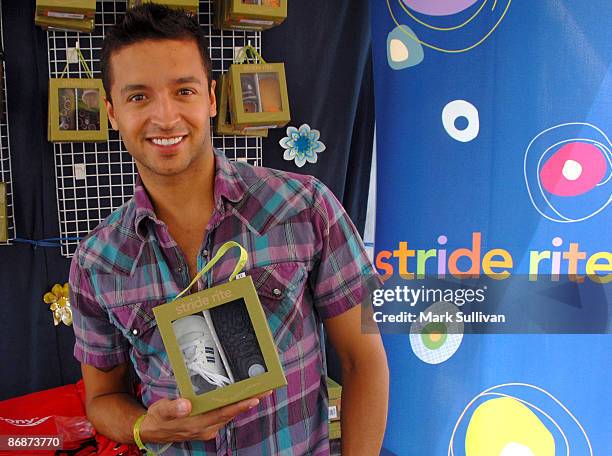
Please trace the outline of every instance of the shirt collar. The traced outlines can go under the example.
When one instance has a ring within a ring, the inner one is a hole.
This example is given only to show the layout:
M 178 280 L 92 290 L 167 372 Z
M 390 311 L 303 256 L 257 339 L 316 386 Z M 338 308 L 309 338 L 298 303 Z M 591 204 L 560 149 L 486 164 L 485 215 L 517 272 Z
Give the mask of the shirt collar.
M 235 164 L 226 157 L 222 151 L 214 149 L 215 159 L 215 179 L 214 188 L 215 200 L 218 207 L 222 197 L 234 203 L 241 201 L 245 195 L 247 189 L 247 185 L 242 178 Z
M 245 195 L 247 187 L 236 167 L 220 150 L 214 148 L 215 168 L 214 195 L 216 209 L 221 212 L 225 212 L 224 199 L 232 203 L 236 203 L 242 200 Z M 134 196 L 135 210 L 135 231 L 140 238 L 144 240 L 146 234 L 145 220 L 151 220 L 155 223 L 159 224 L 163 223 L 157 219 L 153 205 L 139 175 L 136 180 Z

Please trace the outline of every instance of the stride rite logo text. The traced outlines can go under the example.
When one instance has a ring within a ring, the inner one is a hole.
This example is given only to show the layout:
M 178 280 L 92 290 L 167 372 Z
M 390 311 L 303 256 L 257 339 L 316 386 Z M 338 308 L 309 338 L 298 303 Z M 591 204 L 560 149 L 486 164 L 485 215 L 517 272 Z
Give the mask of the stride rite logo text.
M 427 273 L 437 274 L 438 278 L 446 278 L 448 274 L 456 278 L 479 278 L 482 273 L 493 280 L 504 280 L 510 277 L 515 266 L 514 259 L 508 250 L 501 248 L 491 248 L 487 250 L 482 248 L 482 233 L 473 231 L 471 245 L 450 251 L 446 247 L 448 240 L 447 235 L 440 235 L 437 240 L 438 247 L 430 249 L 411 249 L 406 241 L 399 242 L 398 248 L 392 251 L 382 249 L 376 256 L 375 265 L 380 275 L 387 277 L 398 273 L 403 280 L 423 279 Z M 527 251 L 529 281 L 536 281 L 541 277 L 550 277 L 550 281 L 559 281 L 561 274 L 567 274 L 570 281 L 583 282 L 587 276 L 591 281 L 603 284 L 612 283 L 612 251 L 603 251 L 588 253 L 580 250 L 579 242 L 571 242 L 566 246 L 563 239 L 557 236 L 551 240 L 552 249 Z
M 230 290 L 220 289 L 211 294 L 209 289 L 204 297 L 202 293 L 197 293 L 182 300 L 176 308 L 177 315 L 191 314 L 204 309 L 209 306 L 231 298 L 233 293 Z

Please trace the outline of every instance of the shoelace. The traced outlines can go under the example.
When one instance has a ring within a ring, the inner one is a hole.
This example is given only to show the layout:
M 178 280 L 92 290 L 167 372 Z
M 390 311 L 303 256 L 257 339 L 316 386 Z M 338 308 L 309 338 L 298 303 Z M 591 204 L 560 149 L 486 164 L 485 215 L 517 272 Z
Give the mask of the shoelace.
M 232 382 L 229 378 L 210 369 L 210 361 L 207 361 L 207 357 L 215 362 L 215 349 L 213 344 L 206 343 L 200 339 L 194 341 L 181 346 L 187 366 L 191 373 L 200 375 L 209 383 L 219 387 L 228 385 Z

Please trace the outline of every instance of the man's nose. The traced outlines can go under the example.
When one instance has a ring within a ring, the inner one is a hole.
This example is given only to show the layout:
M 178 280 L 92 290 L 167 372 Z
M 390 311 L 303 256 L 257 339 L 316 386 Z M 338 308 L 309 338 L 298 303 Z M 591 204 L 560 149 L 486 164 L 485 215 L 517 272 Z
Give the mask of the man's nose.
M 165 129 L 163 130 L 171 129 L 180 122 L 180 115 L 177 103 L 170 94 L 162 94 L 157 97 L 153 112 L 151 119 L 154 124 L 160 128 Z

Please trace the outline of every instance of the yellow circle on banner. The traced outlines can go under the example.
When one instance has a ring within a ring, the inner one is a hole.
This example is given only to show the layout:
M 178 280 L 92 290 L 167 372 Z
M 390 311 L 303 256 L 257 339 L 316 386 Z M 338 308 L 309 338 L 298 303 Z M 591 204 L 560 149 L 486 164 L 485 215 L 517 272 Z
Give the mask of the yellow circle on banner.
M 554 438 L 548 429 L 531 409 L 514 398 L 502 397 L 488 400 L 477 407 L 470 420 L 466 434 L 465 448 L 467 456 L 555 456 L 555 445 Z

